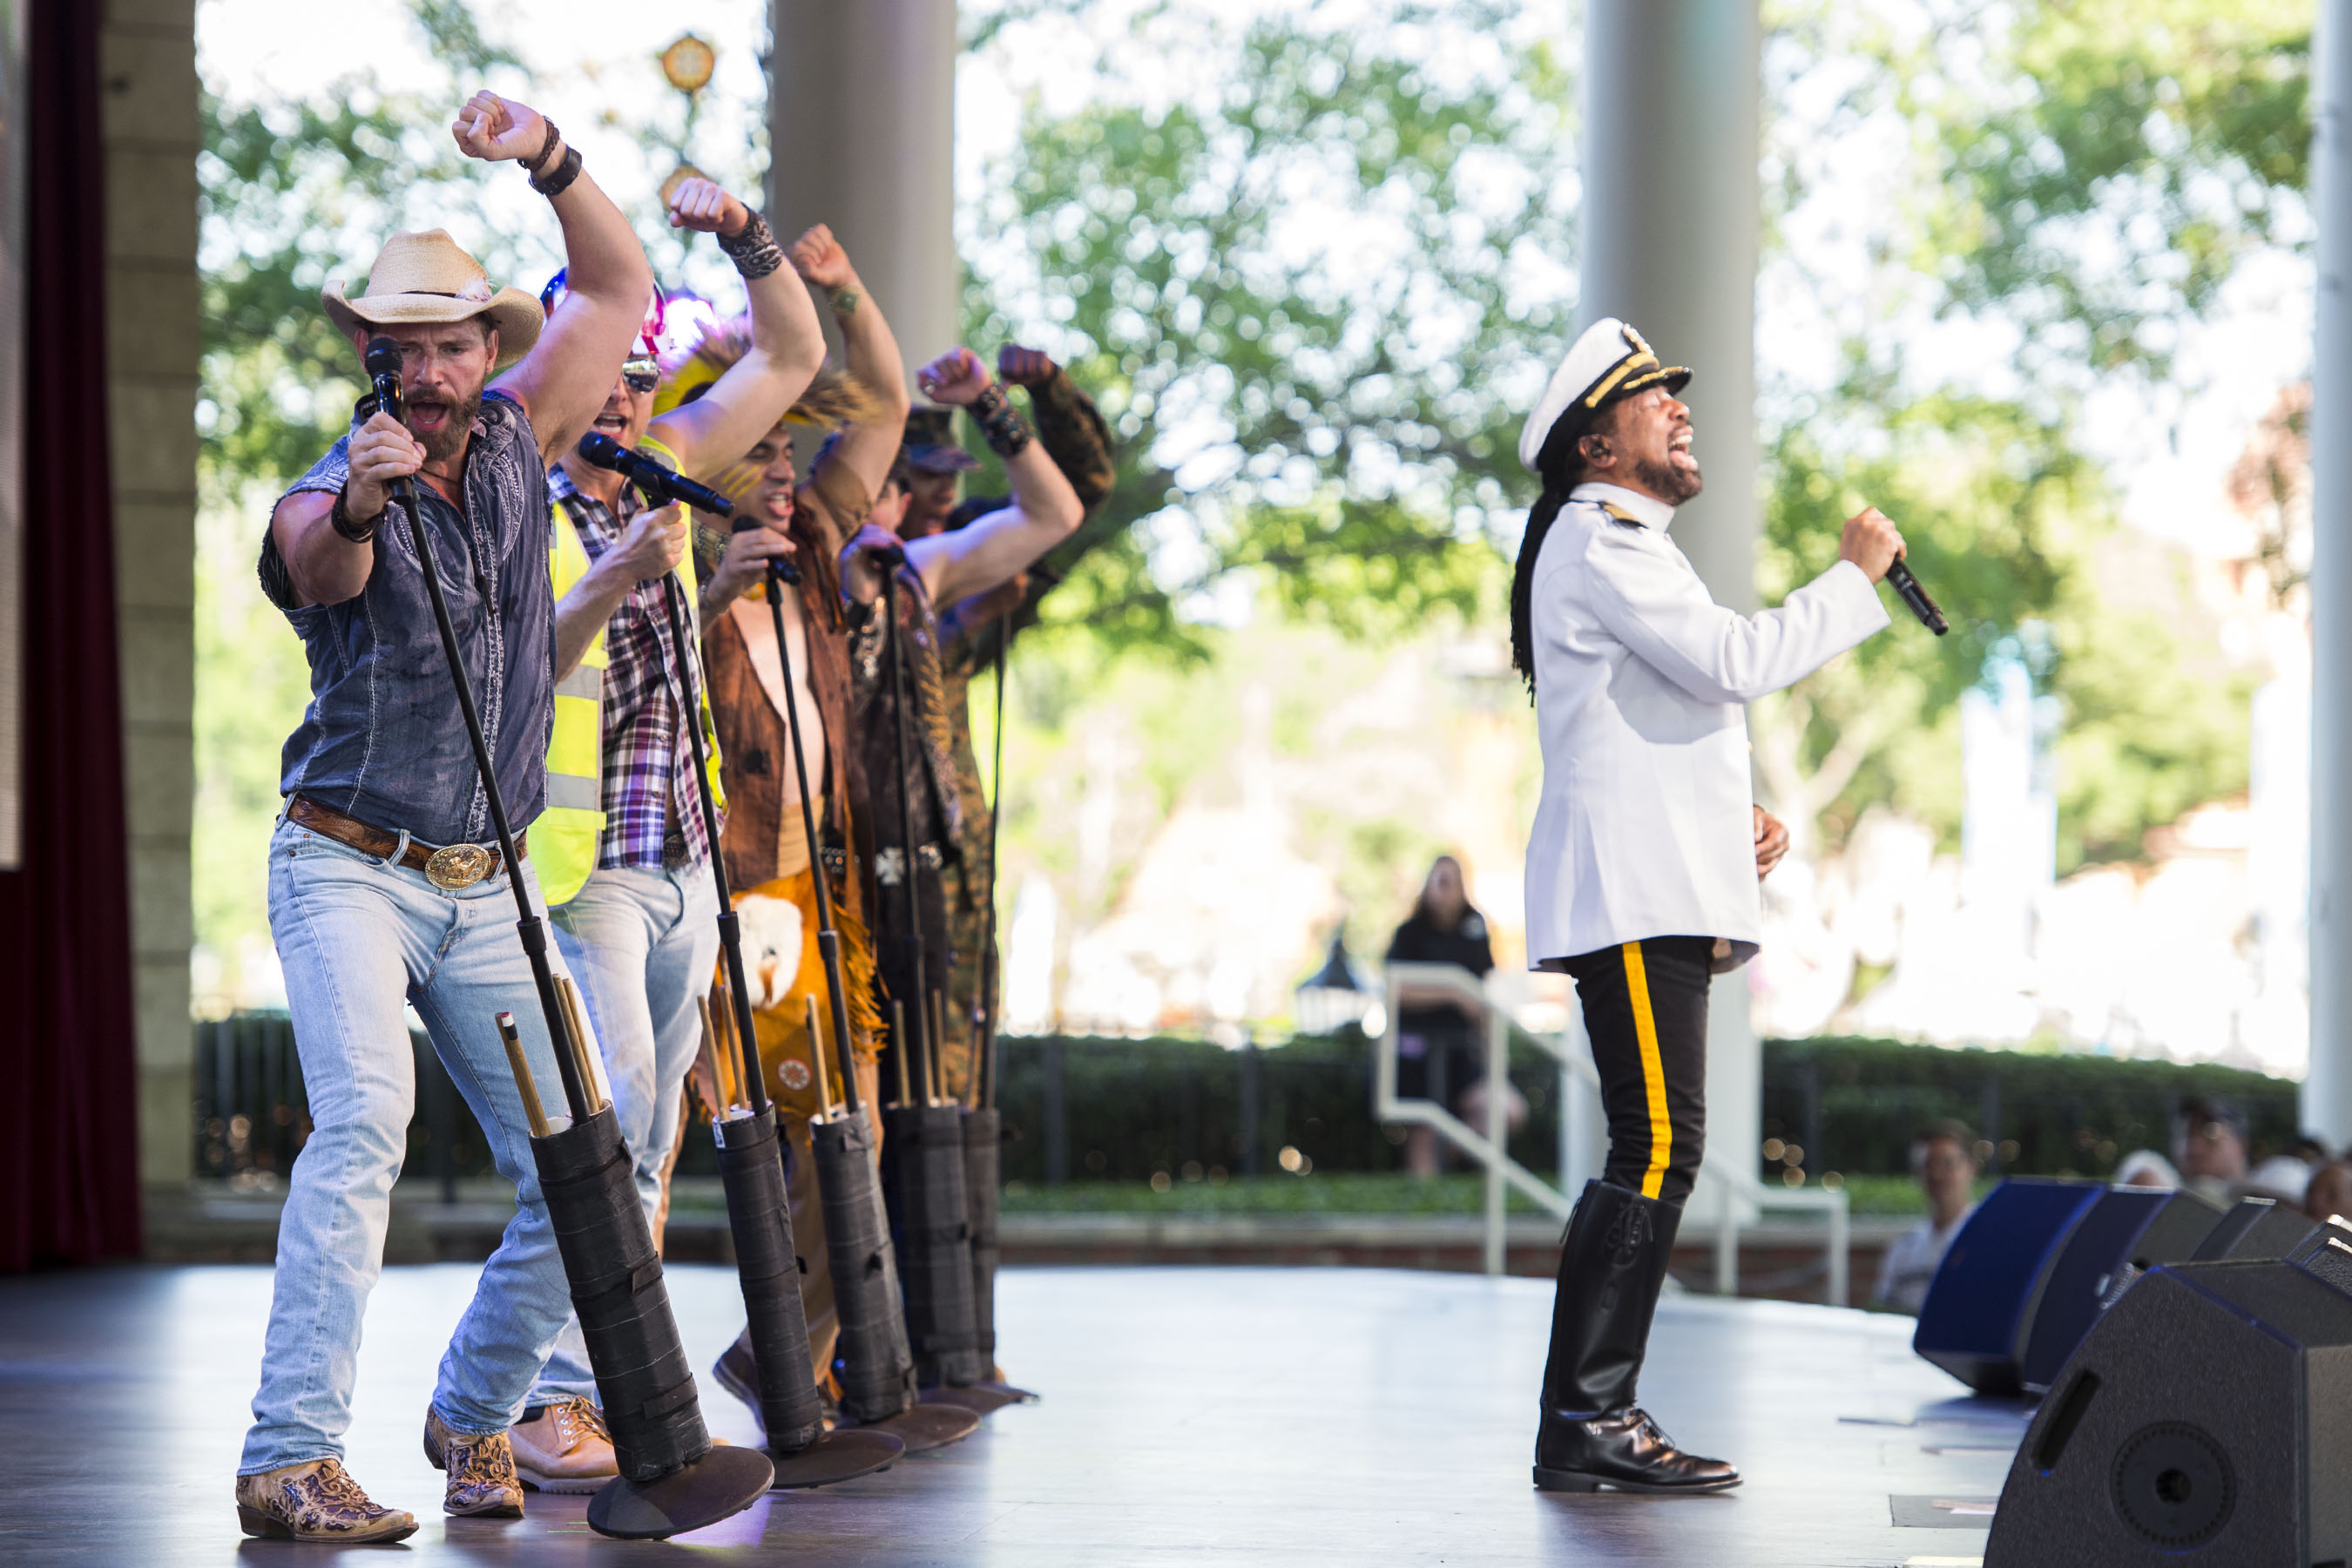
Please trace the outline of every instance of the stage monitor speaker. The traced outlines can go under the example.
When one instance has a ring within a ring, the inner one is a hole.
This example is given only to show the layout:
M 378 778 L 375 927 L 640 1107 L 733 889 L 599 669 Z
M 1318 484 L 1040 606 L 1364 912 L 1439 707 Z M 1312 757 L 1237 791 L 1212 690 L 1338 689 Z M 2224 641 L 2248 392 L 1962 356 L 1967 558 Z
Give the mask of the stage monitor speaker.
M 2036 1415 L 2014 1459 L 1990 1530 L 1984 1562 L 1990 1568 L 2339 1568 L 2352 1559 L 2352 1229 L 2336 1221 L 2312 1236 L 2291 1259 L 2162 1265 L 2137 1281 L 2097 1322 Z
M 2230 1208 L 2191 1255 L 2189 1261 L 2276 1259 L 2289 1256 L 2312 1234 L 2316 1226 L 2294 1206 L 2265 1197 L 2245 1197 Z
M 2223 1217 L 2220 1207 L 2194 1193 L 2119 1185 L 2107 1187 L 2081 1216 L 2047 1270 L 2023 1321 L 2019 1360 L 2021 1381 L 2028 1393 L 2046 1394 L 2068 1359 L 2105 1310 L 2130 1284 L 2157 1264 L 2186 1262 Z
M 1954 1239 L 1930 1285 L 1914 1335 L 1915 1352 L 1985 1395 L 2011 1395 L 2023 1392 L 2019 1360 L 2024 1329 L 2046 1274 L 2078 1222 L 2105 1190 L 2099 1183 L 2014 1177 L 2001 1183 L 1980 1203 Z

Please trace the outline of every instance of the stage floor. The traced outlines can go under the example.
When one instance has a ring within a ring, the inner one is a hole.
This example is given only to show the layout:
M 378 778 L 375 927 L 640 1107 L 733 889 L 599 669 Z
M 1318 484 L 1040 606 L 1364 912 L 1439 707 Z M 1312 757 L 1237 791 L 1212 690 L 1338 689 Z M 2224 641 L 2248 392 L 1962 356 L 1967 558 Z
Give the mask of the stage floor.
M 1536 1494 L 1528 1468 L 1551 1289 L 1535 1280 L 1343 1268 L 1017 1268 L 1000 1280 L 1003 1363 L 1045 1402 L 1000 1412 L 966 1443 L 824 1491 L 776 1495 L 740 1518 L 668 1544 L 614 1542 L 586 1530 L 583 1499 L 531 1496 L 524 1521 L 448 1521 L 417 1437 L 438 1354 L 473 1283 L 470 1265 L 387 1268 L 370 1310 L 348 1462 L 378 1500 L 415 1510 L 425 1524 L 404 1546 L 332 1550 L 244 1540 L 229 1495 L 268 1300 L 269 1271 L 244 1267 L 126 1269 L 0 1279 L 0 1556 L 23 1563 L 310 1563 L 364 1553 L 441 1564 L 683 1563 L 689 1544 L 723 1562 L 818 1563 L 1551 1563 L 1956 1568 L 1974 1562 L 2023 1418 L 2015 1408 L 1959 1399 L 1960 1385 L 1909 1354 L 1907 1321 L 1785 1303 L 1671 1297 L 1661 1309 L 1643 1400 L 1680 1442 L 1741 1465 L 1748 1484 L 1718 1499 Z M 680 1265 L 669 1283 L 694 1364 L 705 1369 L 742 1321 L 730 1271 Z M 751 1416 L 703 1376 L 706 1418 L 719 1436 L 753 1441 Z

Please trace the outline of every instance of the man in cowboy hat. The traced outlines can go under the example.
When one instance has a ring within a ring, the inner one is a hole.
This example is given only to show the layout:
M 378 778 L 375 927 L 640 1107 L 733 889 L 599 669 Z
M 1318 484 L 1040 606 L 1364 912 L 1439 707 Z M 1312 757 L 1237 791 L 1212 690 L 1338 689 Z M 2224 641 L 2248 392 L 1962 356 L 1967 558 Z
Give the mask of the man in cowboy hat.
M 1786 834 L 1753 805 L 1743 704 L 1796 681 L 1888 624 L 1874 586 L 1904 550 L 1899 533 L 1874 509 L 1845 522 L 1838 563 L 1771 610 L 1748 617 L 1718 605 L 1667 532 L 1676 508 L 1702 489 L 1687 407 L 1675 397 L 1692 372 L 1664 364 L 1629 325 L 1604 318 L 1577 339 L 1525 426 L 1518 455 L 1544 483 L 1518 552 L 1512 595 L 1513 662 L 1534 691 L 1545 773 L 1525 868 L 1530 963 L 1574 977 L 1612 1137 L 1602 1178 L 1587 1184 L 1564 1237 L 1536 1451 L 1534 1483 L 1542 1489 L 1712 1492 L 1738 1484 L 1732 1466 L 1680 1452 L 1634 1401 L 1635 1384 L 1675 1230 L 1701 1159 L 1706 1011 L 1712 976 L 1753 956 L 1759 934 L 1759 879 L 1786 848 Z
M 680 1129 L 682 1089 L 702 1037 L 698 1009 L 719 957 L 718 909 L 688 727 L 711 714 L 694 648 L 674 640 L 670 574 L 687 556 L 688 521 L 676 507 L 649 508 L 618 471 L 590 463 L 575 450 L 562 453 L 547 479 L 558 528 L 557 679 L 593 730 L 569 736 L 560 713 L 549 775 L 582 786 L 572 802 L 554 801 L 531 830 L 532 853 L 559 944 L 583 991 L 649 1220 L 659 1238 L 665 1183 Z M 707 178 L 687 177 L 667 196 L 671 226 L 715 235 L 744 279 L 750 316 L 743 353 L 695 398 L 657 409 L 657 342 L 642 337 L 608 393 L 593 427 L 623 447 L 640 450 L 699 481 L 717 477 L 783 416 L 823 368 L 824 335 L 809 294 L 761 216 Z M 594 1379 L 575 1322 L 565 1330 L 511 1438 L 519 1474 L 527 1488 L 592 1491 L 617 1471 L 597 1408 Z M 716 734 L 705 736 L 716 771 Z M 695 611 L 677 604 L 690 628 Z
M 363 295 L 330 283 L 321 302 L 358 353 L 380 334 L 403 349 L 404 418 L 370 412 L 276 506 L 261 554 L 263 584 L 305 642 L 314 696 L 284 752 L 286 810 L 269 849 L 269 911 L 315 1120 L 284 1206 L 263 1370 L 235 1489 L 248 1533 L 349 1542 L 398 1539 L 415 1528 L 410 1515 L 373 1505 L 341 1468 L 362 1315 L 375 1276 L 414 1097 L 404 1007 L 413 1003 L 517 1193 L 518 1209 L 454 1334 L 425 1421 L 426 1450 L 447 1472 L 446 1511 L 514 1517 L 522 1508 L 507 1434 L 571 1309 L 565 1278 L 528 1147 L 528 1125 L 493 1018 L 512 1010 L 540 1082 L 556 1082 L 553 1057 L 511 921 L 508 879 L 531 868 L 502 865 L 415 552 L 391 509 L 395 484 L 411 481 L 417 523 L 429 533 L 512 825 L 526 827 L 542 807 L 555 671 L 546 466 L 594 420 L 641 320 L 653 279 L 633 232 L 551 123 L 529 108 L 485 92 L 467 103 L 452 129 L 461 150 L 486 162 L 518 161 L 555 209 L 567 248 L 572 293 L 547 322 L 530 294 L 492 288 L 479 267 L 442 231 L 394 236 L 372 266 Z

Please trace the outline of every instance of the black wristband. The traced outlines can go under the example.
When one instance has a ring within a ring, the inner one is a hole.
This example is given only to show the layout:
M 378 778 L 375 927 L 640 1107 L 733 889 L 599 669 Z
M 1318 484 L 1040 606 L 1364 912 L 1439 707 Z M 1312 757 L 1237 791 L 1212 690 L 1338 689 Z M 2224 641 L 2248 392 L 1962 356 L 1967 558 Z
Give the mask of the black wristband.
M 339 536 L 353 543 L 370 543 L 383 521 L 384 513 L 381 512 L 362 523 L 351 516 L 346 504 L 347 495 L 347 490 L 336 492 L 330 516 L 331 524 Z
M 1035 437 L 1034 429 L 999 385 L 991 384 L 970 405 L 970 411 L 990 447 L 1002 458 L 1010 459 L 1026 448 Z
M 552 174 L 543 180 L 536 174 L 530 174 L 529 183 L 533 190 L 551 199 L 560 195 L 571 185 L 580 174 L 583 163 L 578 148 L 567 146 L 562 158 Z
M 740 276 L 749 281 L 765 278 L 781 268 L 786 258 L 763 216 L 756 211 L 751 213 L 743 228 L 735 235 L 716 234 L 719 246 L 730 258 Z

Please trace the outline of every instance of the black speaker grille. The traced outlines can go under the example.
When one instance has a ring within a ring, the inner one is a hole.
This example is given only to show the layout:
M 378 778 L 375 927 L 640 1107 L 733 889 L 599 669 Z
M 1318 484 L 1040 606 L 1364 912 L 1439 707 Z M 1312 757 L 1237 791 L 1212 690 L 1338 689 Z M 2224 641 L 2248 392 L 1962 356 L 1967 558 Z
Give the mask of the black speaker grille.
M 2212 1540 L 2227 1525 L 2235 1503 L 2235 1479 L 2223 1449 L 2210 1435 L 2186 1422 L 2160 1422 L 2142 1428 L 2120 1445 L 2113 1470 L 2112 1495 L 2117 1513 L 2130 1528 L 2153 1545 L 2178 1551 L 2196 1547 Z

